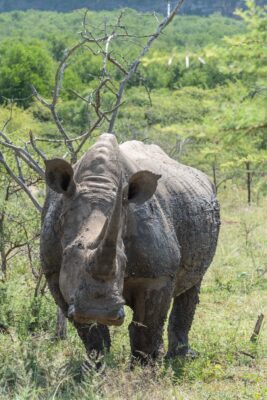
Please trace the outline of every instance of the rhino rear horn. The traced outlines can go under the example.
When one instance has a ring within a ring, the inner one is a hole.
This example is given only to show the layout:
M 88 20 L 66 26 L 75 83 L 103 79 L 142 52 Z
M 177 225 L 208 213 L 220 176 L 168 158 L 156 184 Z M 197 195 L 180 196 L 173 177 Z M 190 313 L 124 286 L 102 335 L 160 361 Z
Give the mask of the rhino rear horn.
M 76 190 L 76 185 L 73 178 L 74 172 L 72 166 L 66 161 L 62 159 L 57 158 L 45 161 L 46 170 L 45 171 L 45 179 L 48 186 L 54 191 L 58 193 L 63 194 L 67 196 L 71 196 Z

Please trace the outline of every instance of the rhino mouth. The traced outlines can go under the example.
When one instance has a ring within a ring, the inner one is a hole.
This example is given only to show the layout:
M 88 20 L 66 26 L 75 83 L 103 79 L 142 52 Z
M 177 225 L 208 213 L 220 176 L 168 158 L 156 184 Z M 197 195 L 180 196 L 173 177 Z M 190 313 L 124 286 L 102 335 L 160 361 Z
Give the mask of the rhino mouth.
M 94 309 L 93 310 L 89 310 L 85 313 L 81 313 L 75 309 L 74 305 L 70 305 L 68 312 L 68 317 L 78 323 L 85 324 L 90 324 L 95 322 L 100 323 L 106 325 L 110 325 L 121 326 L 124 321 L 125 315 L 123 306 L 111 311 L 98 310 Z

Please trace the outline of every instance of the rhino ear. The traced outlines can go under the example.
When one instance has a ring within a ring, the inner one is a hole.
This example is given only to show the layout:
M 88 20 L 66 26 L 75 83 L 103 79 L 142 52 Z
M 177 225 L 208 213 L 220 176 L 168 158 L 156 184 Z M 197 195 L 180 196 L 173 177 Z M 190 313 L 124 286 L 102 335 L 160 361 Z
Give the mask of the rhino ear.
M 55 158 L 55 159 L 45 161 L 46 170 L 45 171 L 45 179 L 48 186 L 55 192 L 64 194 L 70 196 L 75 193 L 76 187 L 73 177 L 74 172 L 71 165 L 66 161 L 62 159 Z
M 156 190 L 158 180 L 162 175 L 157 175 L 149 171 L 139 171 L 132 175 L 127 186 L 124 189 L 124 199 L 128 199 L 128 203 L 129 202 L 135 203 L 140 205 L 152 197 L 152 196 Z

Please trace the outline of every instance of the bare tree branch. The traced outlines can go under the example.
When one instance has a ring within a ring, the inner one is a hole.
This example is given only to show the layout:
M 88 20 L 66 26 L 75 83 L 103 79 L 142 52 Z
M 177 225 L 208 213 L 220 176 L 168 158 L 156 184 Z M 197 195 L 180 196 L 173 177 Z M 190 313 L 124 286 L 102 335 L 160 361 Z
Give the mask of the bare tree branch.
M 146 44 L 136 59 L 131 65 L 129 69 L 128 73 L 122 81 L 117 95 L 116 108 L 112 115 L 110 124 L 108 130 L 111 134 L 113 131 L 119 107 L 120 106 L 123 93 L 128 82 L 134 74 L 140 62 L 144 55 L 148 52 L 151 47 L 153 43 L 159 36 L 166 27 L 172 21 L 174 17 L 178 12 L 185 0 L 179 0 L 173 10 L 168 17 L 164 18 L 162 22 L 158 26 L 154 34 L 150 36 Z
M 39 175 L 44 178 L 44 172 L 42 169 L 34 159 L 29 152 L 26 151 L 22 148 L 13 144 L 9 139 L 4 133 L 0 131 L 0 136 L 5 140 L 0 140 L 0 144 L 14 151 L 15 155 L 16 156 L 20 157 L 25 163 Z
M 5 168 L 7 172 L 14 181 L 21 187 L 31 200 L 34 205 L 39 212 L 43 211 L 41 206 L 32 194 L 28 187 L 25 184 L 20 178 L 16 176 L 16 175 L 6 162 L 2 152 L 0 152 L 0 162 Z
M 47 159 L 43 152 L 37 147 L 35 139 L 33 136 L 32 131 L 29 131 L 30 142 L 33 148 L 36 152 L 44 161 L 47 160 Z

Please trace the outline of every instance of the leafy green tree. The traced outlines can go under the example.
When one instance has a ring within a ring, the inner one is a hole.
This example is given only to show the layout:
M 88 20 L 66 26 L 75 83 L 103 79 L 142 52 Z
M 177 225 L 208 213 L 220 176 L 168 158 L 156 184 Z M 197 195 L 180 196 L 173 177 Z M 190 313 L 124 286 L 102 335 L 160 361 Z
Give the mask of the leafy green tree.
M 1 103 L 5 102 L 6 98 L 13 99 L 25 107 L 29 106 L 32 100 L 31 96 L 32 92 L 31 85 L 35 86 L 44 96 L 48 95 L 51 90 L 51 85 L 53 81 L 53 60 L 46 49 L 41 42 L 35 42 L 30 44 L 14 42 L 13 40 L 6 40 L 0 44 L 0 90 L 1 96 L 0 101 Z
M 231 69 L 232 73 L 239 75 L 244 82 L 245 85 L 266 85 L 267 79 L 267 54 L 266 50 L 267 32 L 267 6 L 263 7 L 256 6 L 256 0 L 250 0 L 246 1 L 247 10 L 237 9 L 236 14 L 245 22 L 247 29 L 247 33 L 229 38 L 224 38 L 227 45 L 228 53 L 226 57 L 226 65 Z

